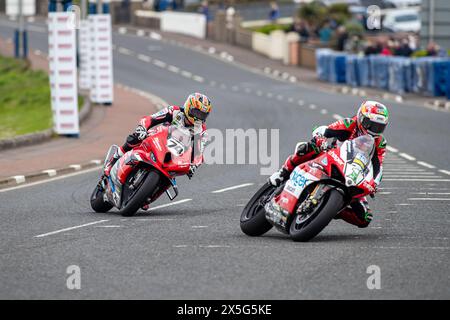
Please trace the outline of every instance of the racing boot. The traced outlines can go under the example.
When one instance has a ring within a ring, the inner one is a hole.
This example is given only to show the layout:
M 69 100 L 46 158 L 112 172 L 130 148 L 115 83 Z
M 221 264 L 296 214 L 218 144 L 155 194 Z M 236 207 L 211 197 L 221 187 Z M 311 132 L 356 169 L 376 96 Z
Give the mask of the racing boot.
M 367 201 L 364 197 L 361 201 L 356 201 L 352 203 L 337 214 L 334 219 L 341 219 L 351 224 L 358 226 L 359 228 L 363 228 L 367 227 L 372 220 L 373 216 L 369 207 Z
M 105 176 L 109 176 L 112 168 L 117 161 L 124 153 L 121 147 L 119 147 L 110 160 L 105 166 L 104 172 Z

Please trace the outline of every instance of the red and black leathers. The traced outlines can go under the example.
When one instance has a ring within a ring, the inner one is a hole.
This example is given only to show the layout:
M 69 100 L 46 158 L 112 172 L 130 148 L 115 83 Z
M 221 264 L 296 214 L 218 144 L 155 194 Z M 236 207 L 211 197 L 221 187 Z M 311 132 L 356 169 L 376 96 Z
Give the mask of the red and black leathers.
M 174 123 L 178 124 L 182 126 L 189 127 L 186 123 L 184 117 L 185 117 L 183 107 L 175 106 L 169 106 L 149 116 L 144 116 L 139 122 L 138 126 L 142 126 L 147 130 L 157 125 L 164 123 Z M 141 141 L 136 133 L 131 133 L 127 138 L 121 149 L 124 153 L 139 145 Z M 203 122 L 202 128 L 202 132 L 206 131 L 206 126 Z

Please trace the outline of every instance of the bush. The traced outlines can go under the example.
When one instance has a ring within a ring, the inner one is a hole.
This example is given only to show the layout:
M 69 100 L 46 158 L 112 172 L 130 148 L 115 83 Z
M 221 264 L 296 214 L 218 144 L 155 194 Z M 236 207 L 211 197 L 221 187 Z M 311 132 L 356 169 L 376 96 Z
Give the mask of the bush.
M 328 9 L 324 6 L 319 3 L 315 2 L 311 2 L 303 5 L 299 8 L 298 12 L 298 16 L 302 19 L 306 21 L 311 27 L 316 27 L 320 25 L 326 20 L 328 13 Z
M 349 36 L 358 35 L 363 35 L 364 31 L 364 30 L 363 26 L 359 23 L 355 22 L 349 22 L 345 24 L 345 28 Z
M 277 30 L 288 31 L 290 27 L 290 25 L 273 24 L 269 24 L 264 26 L 251 28 L 252 31 L 263 33 L 269 35 L 272 31 Z
M 348 5 L 346 4 L 341 3 L 337 3 L 332 5 L 328 8 L 328 16 L 339 24 L 345 24 L 351 17 L 351 13 L 349 12 Z

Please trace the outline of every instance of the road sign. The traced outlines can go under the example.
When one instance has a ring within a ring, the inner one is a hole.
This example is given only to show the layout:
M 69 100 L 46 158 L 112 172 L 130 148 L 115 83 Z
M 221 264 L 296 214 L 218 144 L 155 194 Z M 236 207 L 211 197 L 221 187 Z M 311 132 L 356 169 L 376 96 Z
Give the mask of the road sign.
M 50 75 L 51 97 L 54 125 L 54 131 L 59 134 L 66 135 L 79 135 L 78 99 L 77 84 L 76 49 L 76 30 L 70 22 L 73 21 L 75 13 L 71 12 L 50 12 L 48 16 L 49 36 L 49 63 Z
M 95 14 L 88 17 L 90 28 L 90 42 L 91 46 L 90 55 L 90 62 L 91 88 L 90 97 L 92 102 L 108 104 L 113 102 L 113 81 L 112 58 L 112 46 L 111 23 L 111 16 L 108 14 Z

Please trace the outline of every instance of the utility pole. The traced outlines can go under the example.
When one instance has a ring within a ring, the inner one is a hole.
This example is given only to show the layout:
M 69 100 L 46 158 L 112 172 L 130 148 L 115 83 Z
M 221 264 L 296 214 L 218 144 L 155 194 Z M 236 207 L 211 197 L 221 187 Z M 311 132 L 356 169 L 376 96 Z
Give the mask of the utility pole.
M 435 9 L 435 4 L 434 0 L 430 0 L 429 5 L 429 31 L 428 29 L 429 35 L 429 42 L 433 42 L 434 40 L 434 27 Z
M 14 37 L 15 43 L 15 57 L 20 58 L 27 59 L 28 50 L 27 35 L 25 23 L 24 10 L 24 5 L 23 0 L 17 0 L 18 6 L 18 27 L 15 31 Z
M 81 17 L 79 17 L 83 20 L 87 18 L 88 8 L 88 0 L 81 0 Z

